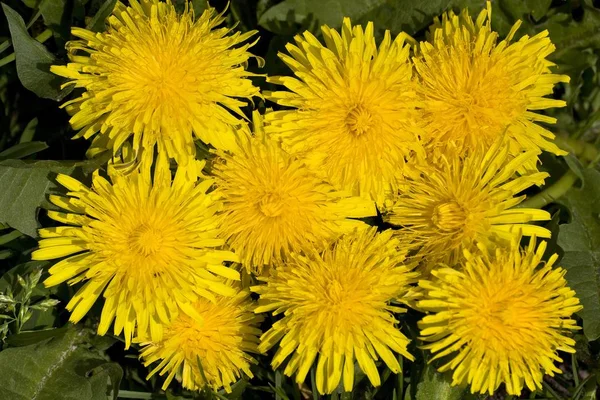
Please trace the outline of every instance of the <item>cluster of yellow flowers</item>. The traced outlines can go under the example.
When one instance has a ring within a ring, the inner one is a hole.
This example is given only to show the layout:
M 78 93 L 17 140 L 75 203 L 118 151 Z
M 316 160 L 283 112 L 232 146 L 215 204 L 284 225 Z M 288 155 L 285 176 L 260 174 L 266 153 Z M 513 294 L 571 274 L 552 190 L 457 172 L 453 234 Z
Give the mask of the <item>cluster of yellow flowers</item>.
M 222 26 L 225 17 L 210 8 L 196 19 L 190 7 L 178 14 L 170 0 L 129 0 L 130 6 L 118 3 L 103 34 L 73 28 L 77 40 L 67 44 L 71 63 L 51 69 L 81 91 L 79 96 L 65 104 L 77 137 L 94 138 L 88 156 L 110 151 L 113 156 L 106 173 L 94 172 L 91 188 L 64 174 L 56 178 L 69 192 L 49 199 L 63 211 L 47 211 L 61 226 L 41 229 L 37 260 L 58 259 L 45 285 L 83 283 L 68 305 L 73 323 L 81 320 L 101 295 L 104 300 L 97 333 L 124 334 L 127 347 L 138 342 L 146 366 L 158 362 L 150 374 L 168 374 L 164 388 L 175 378 L 192 391 L 207 386 L 228 391 L 243 374 L 252 378 L 253 353 L 265 353 L 276 346 L 271 363 L 301 384 L 314 366 L 318 392 L 352 391 L 356 361 L 373 385 L 379 385 L 378 359 L 394 373 L 400 372 L 399 356 L 414 360 L 396 317 L 410 307 L 425 314 L 419 324 L 421 345 L 433 354 L 440 371 L 453 370 L 453 384 L 469 384 L 472 392 L 493 393 L 502 383 L 510 395 L 540 388 L 543 375 L 557 373 L 558 351 L 575 352 L 570 331 L 578 329 L 571 315 L 581 308 L 560 267 L 553 268 L 557 255 L 542 261 L 548 230 L 531 222 L 549 220 L 547 211 L 516 207 L 526 198 L 518 193 L 543 183 L 548 174 L 537 170 L 540 151 L 564 154 L 552 141 L 553 135 L 537 123 L 555 121 L 534 111 L 564 106 L 564 102 L 546 98 L 566 76 L 553 74 L 547 57 L 554 49 L 547 32 L 513 41 L 518 23 L 503 41 L 490 29 L 490 3 L 474 21 L 467 12 L 445 14 L 432 25 L 425 41 L 418 43 L 404 33 L 393 39 L 387 30 L 377 47 L 372 22 L 362 28 L 345 19 L 340 32 L 325 26 L 321 29 L 325 45 L 309 31 L 297 36 L 281 57 L 296 76 L 266 78 L 288 90 L 260 93 L 246 69 L 253 32 L 241 33 Z M 257 95 L 284 107 L 246 120 L 240 108 Z M 214 147 L 211 162 L 196 159 L 196 138 Z M 365 222 L 367 217 L 381 218 L 390 228 L 380 232 Z M 521 236 L 532 236 L 526 249 L 520 247 Z M 270 313 L 273 324 L 261 324 Z

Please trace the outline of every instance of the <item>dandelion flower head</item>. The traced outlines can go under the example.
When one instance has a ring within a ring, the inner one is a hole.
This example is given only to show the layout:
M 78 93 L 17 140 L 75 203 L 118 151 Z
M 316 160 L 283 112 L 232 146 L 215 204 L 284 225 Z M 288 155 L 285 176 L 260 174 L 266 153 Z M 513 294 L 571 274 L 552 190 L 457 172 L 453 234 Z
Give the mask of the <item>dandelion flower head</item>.
M 410 285 L 416 281 L 418 273 L 412 271 L 412 267 L 404 264 L 404 251 L 398 248 L 399 241 L 392 238 L 392 231 L 387 231 L 378 235 L 374 228 L 346 235 L 321 255 L 315 253 L 304 256 L 293 254 L 287 263 L 278 267 L 265 280 L 265 284 L 251 288 L 261 295 L 256 312 L 271 312 L 275 315 L 284 315 L 261 338 L 259 349 L 262 353 L 279 343 L 279 347 L 272 359 L 273 369 L 278 368 L 291 354 L 283 373 L 288 376 L 294 375 L 297 382 L 302 383 L 316 359 L 316 387 L 321 394 L 332 393 L 342 380 L 344 391 L 351 391 L 353 386 L 355 360 L 375 387 L 381 384 L 375 361 L 380 358 L 395 374 L 401 370 L 395 352 L 411 360 L 412 356 L 407 352 L 408 338 L 402 334 L 392 313 L 405 312 L 402 307 L 391 305 L 392 301 L 405 302 L 416 295 Z
M 400 232 L 422 246 L 420 252 L 428 270 L 440 261 L 451 266 L 457 262 L 465 249 L 472 249 L 476 242 L 502 241 L 508 243 L 521 232 L 526 236 L 550 237 L 550 231 L 528 222 L 550 220 L 550 214 L 543 210 L 528 208 L 515 208 L 526 198 L 520 192 L 533 185 L 541 185 L 548 174 L 544 172 L 529 172 L 516 176 L 516 171 L 523 165 L 536 158 L 536 151 L 529 151 L 511 159 L 506 141 L 498 140 L 490 149 L 475 151 L 464 157 L 457 148 L 448 150 L 437 164 L 431 164 L 422 168 L 422 174 L 415 178 L 406 178 L 406 189 L 392 200 L 393 204 L 384 215 L 384 220 L 401 228 Z
M 175 376 L 181 381 L 184 388 L 191 390 L 201 390 L 207 385 L 215 391 L 224 388 L 227 393 L 232 393 L 231 385 L 241 378 L 242 373 L 250 378 L 254 377 L 249 367 L 257 361 L 248 353 L 256 353 L 261 332 L 258 326 L 263 317 L 253 313 L 253 304 L 247 291 L 240 291 L 235 297 L 219 297 L 213 302 L 201 298 L 193 305 L 194 309 L 202 318 L 202 323 L 186 314 L 181 314 L 166 327 L 161 341 L 142 343 L 141 357 L 146 367 L 160 360 L 160 362 L 148 375 L 147 380 L 158 372 L 161 376 L 168 374 L 162 387 L 165 391 Z
M 164 325 L 181 312 L 195 318 L 199 317 L 190 304 L 199 297 L 214 299 L 215 294 L 234 296 L 235 290 L 221 282 L 218 276 L 240 280 L 239 273 L 223 265 L 224 261 L 239 261 L 232 252 L 219 249 L 225 242 L 217 236 L 217 212 L 220 205 L 207 191 L 213 181 L 196 179 L 204 163 L 196 161 L 178 169 L 173 180 L 166 157 L 159 157 L 152 177 L 149 169 L 135 171 L 127 175 L 112 174 L 112 183 L 95 172 L 91 189 L 68 175 L 59 175 L 57 181 L 70 191 L 64 196 L 51 195 L 49 200 L 63 211 L 48 211 L 49 217 L 63 224 L 59 227 L 39 229 L 39 249 L 32 254 L 34 260 L 47 260 L 63 258 L 50 268 L 46 286 L 53 286 L 66 281 L 71 285 L 85 281 L 66 307 L 72 312 L 70 320 L 76 324 L 88 311 L 101 294 L 105 300 L 98 329 L 100 335 L 105 334 L 114 320 L 114 335 L 124 332 L 127 348 L 134 334 L 143 339 L 160 340 Z
M 290 109 L 268 113 L 264 118 L 268 122 L 266 130 L 282 140 L 285 149 L 304 158 L 310 167 L 322 173 L 336 187 L 383 203 L 386 194 L 396 187 L 397 174 L 401 175 L 405 165 L 405 158 L 417 149 L 417 141 L 412 129 L 415 110 L 412 82 L 412 67 L 409 56 L 409 45 L 405 44 L 406 34 L 400 34 L 393 41 L 388 30 L 378 48 L 375 40 L 373 24 L 369 22 L 364 30 L 362 26 L 352 26 L 349 19 L 345 18 L 340 32 L 326 26 L 322 28 L 325 46 L 308 31 L 295 37 L 296 45 L 290 43 L 286 47 L 290 55 L 280 54 L 281 59 L 292 69 L 296 77 L 270 77 L 269 81 L 286 87 L 290 91 L 278 91 L 264 94 L 266 98 Z
M 542 241 L 536 250 L 536 241 L 534 237 L 525 251 L 519 249 L 518 239 L 514 240 L 511 247 L 499 248 L 491 252 L 483 244 L 472 253 L 467 252 L 464 267 L 460 270 L 445 268 L 432 271 L 436 278 L 432 281 L 420 281 L 419 285 L 428 292 L 425 299 L 418 302 L 420 308 L 432 312 L 419 323 L 422 339 L 429 343 L 424 347 L 434 354 L 433 360 L 442 359 L 443 365 L 439 368 L 440 372 L 452 370 L 453 385 L 470 384 L 472 393 L 493 393 L 503 382 L 509 395 L 519 396 L 525 384 L 530 391 L 541 390 L 544 373 L 551 376 L 562 371 L 553 364 L 563 362 L 556 350 L 573 353 L 575 342 L 570 336 L 570 331 L 579 329 L 571 315 L 582 308 L 573 290 L 568 287 L 564 276 L 566 271 L 559 267 L 552 268 L 558 257 L 555 253 L 545 264 L 541 260 L 547 245 Z
M 466 149 L 482 144 L 489 146 L 505 131 L 510 139 L 509 144 L 511 154 L 516 155 L 525 150 L 548 151 L 558 155 L 566 154 L 552 142 L 554 135 L 537 123 L 554 123 L 556 118 L 540 115 L 536 111 L 565 105 L 565 101 L 546 98 L 553 93 L 554 84 L 570 81 L 568 76 L 550 73 L 553 63 L 546 59 L 555 49 L 548 36 L 548 30 L 531 37 L 525 35 L 515 42 L 511 41 L 522 22 L 517 22 L 504 40 L 498 42 L 498 34 L 490 29 L 491 3 L 487 2 L 487 6 L 474 22 L 466 9 L 460 15 L 456 15 L 451 11 L 436 19 L 428 34 L 428 40 L 420 43 L 414 62 L 420 84 L 416 85 L 424 124 L 425 141 L 432 146 L 445 146 L 449 141 Z M 524 165 L 522 169 L 537 169 L 535 157 Z
M 218 147 L 227 148 L 235 144 L 233 128 L 241 123 L 243 116 L 240 107 L 246 104 L 246 99 L 259 95 L 259 89 L 253 86 L 244 66 L 250 57 L 248 40 L 256 32 L 234 33 L 227 27 L 218 27 L 226 19 L 211 7 L 195 20 L 191 5 L 187 2 L 183 13 L 179 14 L 170 0 L 130 0 L 128 6 L 118 2 L 111 16 L 107 19 L 108 29 L 103 33 L 95 33 L 82 28 L 72 28 L 72 34 L 79 39 L 68 43 L 70 63 L 65 66 L 52 66 L 51 71 L 70 80 L 67 84 L 85 90 L 82 95 L 65 104 L 67 110 L 72 116 L 70 122 L 73 128 L 79 131 L 75 137 L 89 138 L 96 135 L 88 154 L 92 156 L 108 148 L 117 153 L 124 142 L 133 136 L 133 148 L 137 155 L 142 153 L 151 159 L 155 148 L 184 164 L 195 157 L 194 137 Z
M 307 168 L 304 163 L 286 152 L 274 141 L 259 133 L 256 137 L 240 136 L 239 147 L 235 152 L 218 151 L 219 158 L 213 165 L 216 187 L 214 194 L 223 202 L 220 223 L 221 236 L 226 239 L 228 246 L 238 254 L 247 269 L 260 273 L 264 266 L 282 262 L 290 252 L 298 252 L 315 247 L 324 248 L 344 233 L 367 226 L 364 222 L 354 219 L 376 215 L 376 210 L 373 202 L 338 191 Z

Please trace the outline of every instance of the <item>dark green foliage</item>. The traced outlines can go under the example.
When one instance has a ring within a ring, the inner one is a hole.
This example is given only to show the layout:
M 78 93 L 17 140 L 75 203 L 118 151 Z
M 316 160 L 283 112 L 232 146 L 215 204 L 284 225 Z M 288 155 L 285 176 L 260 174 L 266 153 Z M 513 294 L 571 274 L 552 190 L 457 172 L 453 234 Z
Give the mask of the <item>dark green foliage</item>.
M 48 206 L 47 196 L 58 188 L 53 180 L 57 173 L 73 173 L 83 179 L 108 160 L 84 160 L 89 141 L 70 139 L 74 134 L 68 124 L 68 116 L 58 106 L 71 89 L 61 90 L 62 79 L 50 73 L 49 65 L 67 63 L 64 46 L 74 25 L 101 32 L 116 0 L 4 0 L 2 6 L 5 15 L 0 28 L 0 264 L 0 400 L 102 400 L 114 398 L 174 399 L 318 399 L 310 379 L 302 386 L 270 368 L 268 356 L 260 356 L 251 381 L 242 380 L 233 387 L 233 394 L 185 391 L 175 381 L 167 392 L 161 391 L 162 377 L 145 380 L 148 371 L 137 359 L 137 348 L 126 350 L 118 338 L 94 336 L 101 305 L 96 305 L 81 326 L 70 325 L 65 307 L 74 290 L 64 285 L 51 291 L 44 287 L 42 271 L 49 263 L 31 262 L 29 255 L 35 246 L 36 228 L 50 223 L 41 209 Z M 583 331 L 576 336 L 578 352 L 575 356 L 566 355 L 560 366 L 564 374 L 546 380 L 543 391 L 522 394 L 521 398 L 595 400 L 600 372 L 600 187 L 599 157 L 600 151 L 600 0 L 493 0 L 492 25 L 503 36 L 518 18 L 524 22 L 516 37 L 548 30 L 557 50 L 550 58 L 557 64 L 557 70 L 571 77 L 571 83 L 558 87 L 554 96 L 568 101 L 568 107 L 547 112 L 559 120 L 554 129 L 573 153 L 567 160 L 545 155 L 543 168 L 551 172 L 550 185 L 572 170 L 578 183 L 557 201 L 550 201 L 544 206 L 555 215 L 549 226 L 555 235 L 548 248 L 552 252 L 559 252 L 569 285 L 576 291 L 585 307 L 579 314 Z M 357 23 L 372 21 L 380 38 L 386 29 L 395 34 L 405 31 L 419 41 L 434 18 L 445 10 L 467 8 L 476 15 L 485 5 L 485 0 L 230 0 L 227 23 L 244 31 L 259 30 L 260 41 L 252 51 L 267 62 L 263 69 L 253 63 L 248 67 L 254 72 L 271 75 L 290 73 L 277 56 L 294 35 L 308 29 L 317 35 L 322 24 L 340 28 L 344 16 Z M 354 393 L 337 393 L 328 397 L 332 399 L 454 400 L 487 398 L 469 394 L 468 388 L 450 387 L 450 375 L 435 372 L 436 363 L 426 364 L 425 353 L 417 348 L 419 312 L 412 311 L 399 317 L 401 327 L 413 341 L 410 350 L 419 359 L 415 364 L 403 359 L 403 374 L 396 376 L 381 366 L 382 386 L 374 389 L 357 368 Z M 193 8 L 198 15 L 208 6 L 205 0 L 192 0 Z M 227 1 L 215 0 L 210 4 L 223 11 Z M 493 399 L 515 399 L 500 390 Z M 255 79 L 262 89 L 273 89 L 261 78 Z M 260 101 L 256 105 L 261 111 L 274 105 Z M 534 196 L 544 187 L 526 194 Z M 198 153 L 210 154 L 203 146 Z

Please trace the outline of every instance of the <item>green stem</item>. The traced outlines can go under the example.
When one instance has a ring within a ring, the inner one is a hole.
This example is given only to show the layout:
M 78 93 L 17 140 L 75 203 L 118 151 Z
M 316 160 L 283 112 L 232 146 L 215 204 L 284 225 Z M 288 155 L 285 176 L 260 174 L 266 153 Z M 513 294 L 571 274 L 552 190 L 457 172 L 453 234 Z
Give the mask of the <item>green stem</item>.
M 579 158 L 583 160 L 590 161 L 594 160 L 600 154 L 600 150 L 597 149 L 593 144 L 584 142 L 570 137 L 564 136 L 556 136 L 554 140 L 555 144 L 562 149 L 571 153 Z
M 566 193 L 575 183 L 578 179 L 577 175 L 573 171 L 569 170 L 555 183 L 534 196 L 527 199 L 518 206 L 521 208 L 541 208 L 555 201 Z
M 38 42 L 43 43 L 51 37 L 52 37 L 52 31 L 49 29 L 47 29 L 41 33 L 37 36 L 35 38 Z M 0 67 L 12 62 L 15 60 L 15 53 L 13 53 L 1 59 L 0 60 Z
M 398 361 L 400 366 L 400 370 L 398 374 L 397 375 L 397 399 L 401 400 L 402 398 L 403 400 L 404 384 L 403 357 L 404 356 L 400 355 L 398 357 Z
M 569 170 L 556 182 L 552 185 L 548 187 L 538 194 L 527 199 L 519 205 L 519 207 L 530 208 L 541 208 L 555 201 L 567 193 L 570 188 L 578 181 L 578 177 L 573 171 Z M 554 142 L 562 149 L 571 153 L 583 161 L 587 161 L 588 168 L 592 168 L 596 163 L 600 161 L 600 150 L 592 144 L 566 136 L 556 136 Z

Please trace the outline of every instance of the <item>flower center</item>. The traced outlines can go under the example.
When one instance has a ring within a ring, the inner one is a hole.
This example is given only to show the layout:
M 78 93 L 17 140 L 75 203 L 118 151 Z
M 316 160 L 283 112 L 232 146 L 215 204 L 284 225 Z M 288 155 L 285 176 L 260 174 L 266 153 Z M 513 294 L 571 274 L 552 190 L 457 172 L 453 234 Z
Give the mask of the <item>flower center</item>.
M 163 247 L 164 237 L 162 232 L 148 225 L 144 224 L 137 229 L 133 234 L 131 240 L 133 250 L 144 256 L 148 256 L 156 253 Z
M 352 108 L 347 114 L 345 122 L 348 129 L 352 134 L 358 137 L 362 135 L 370 130 L 373 124 L 373 117 L 371 113 L 361 105 L 359 105 Z
M 276 217 L 280 215 L 283 211 L 285 204 L 282 197 L 279 193 L 269 192 L 263 197 L 259 204 L 259 209 L 265 216 L 270 217 Z
M 526 287 L 517 288 L 521 283 L 504 282 L 493 282 L 485 288 L 485 292 L 478 297 L 479 305 L 470 311 L 472 315 L 473 332 L 479 339 L 478 344 L 486 343 L 490 346 L 506 349 L 516 349 L 534 340 L 534 336 L 522 334 L 535 329 L 541 324 L 547 323 L 540 314 L 540 301 L 533 292 Z
M 462 207 L 457 203 L 453 201 L 439 204 L 434 208 L 431 219 L 435 226 L 443 231 L 449 231 L 449 232 L 458 230 L 464 226 L 467 215 Z

